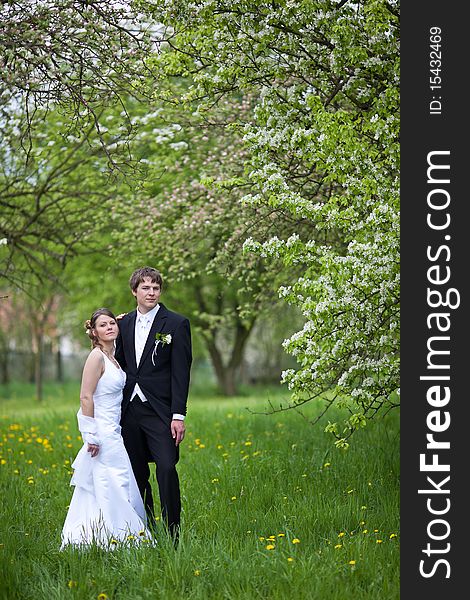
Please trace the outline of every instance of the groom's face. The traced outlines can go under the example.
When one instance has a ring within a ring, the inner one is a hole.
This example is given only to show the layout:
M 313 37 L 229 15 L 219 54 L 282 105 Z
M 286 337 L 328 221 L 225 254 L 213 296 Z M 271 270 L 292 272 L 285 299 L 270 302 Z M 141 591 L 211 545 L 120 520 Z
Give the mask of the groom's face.
M 144 314 L 154 308 L 159 301 L 161 293 L 160 284 L 152 282 L 151 278 L 146 277 L 143 282 L 140 282 L 136 290 L 131 292 L 136 298 L 139 311 Z

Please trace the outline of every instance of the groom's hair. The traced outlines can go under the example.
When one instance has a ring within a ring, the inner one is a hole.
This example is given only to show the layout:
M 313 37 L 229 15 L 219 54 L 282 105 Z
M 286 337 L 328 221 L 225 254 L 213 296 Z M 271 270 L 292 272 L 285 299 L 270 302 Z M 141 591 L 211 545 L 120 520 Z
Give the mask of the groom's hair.
M 138 269 L 133 272 L 129 280 L 129 284 L 132 291 L 136 291 L 139 284 L 144 282 L 146 278 L 150 278 L 153 283 L 158 283 L 162 289 L 163 285 L 163 281 L 161 273 L 157 270 L 151 267 L 146 266 Z

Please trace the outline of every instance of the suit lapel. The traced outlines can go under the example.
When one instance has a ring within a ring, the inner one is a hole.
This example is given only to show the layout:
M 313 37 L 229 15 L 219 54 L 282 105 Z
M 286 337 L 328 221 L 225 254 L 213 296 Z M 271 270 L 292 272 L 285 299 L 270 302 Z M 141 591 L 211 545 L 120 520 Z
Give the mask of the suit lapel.
M 140 370 L 146 358 L 150 352 L 154 350 L 155 344 L 155 334 L 162 332 L 165 326 L 167 318 L 167 311 L 166 307 L 162 304 L 161 304 L 152 324 L 137 370 Z M 134 322 L 135 324 L 135 317 Z M 135 357 L 135 351 L 134 354 Z
M 135 309 L 130 315 L 129 322 L 128 320 L 129 335 L 126 336 L 128 347 L 128 355 L 133 357 L 135 367 L 137 368 L 135 350 L 135 327 L 137 311 Z

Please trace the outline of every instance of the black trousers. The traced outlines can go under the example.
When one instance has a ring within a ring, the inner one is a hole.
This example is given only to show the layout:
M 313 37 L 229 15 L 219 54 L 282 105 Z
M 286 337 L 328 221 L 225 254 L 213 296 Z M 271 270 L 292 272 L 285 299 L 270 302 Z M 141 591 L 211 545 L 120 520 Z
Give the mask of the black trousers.
M 148 402 L 142 402 L 138 397 L 130 402 L 121 421 L 123 440 L 130 459 L 134 474 L 150 521 L 154 521 L 154 505 L 151 487 L 149 480 L 150 473 L 149 462 L 155 462 L 157 479 L 163 520 L 172 534 L 177 531 L 180 521 L 181 505 L 179 481 L 176 466 L 179 459 L 179 449 L 175 444 L 169 425 L 161 419 Z

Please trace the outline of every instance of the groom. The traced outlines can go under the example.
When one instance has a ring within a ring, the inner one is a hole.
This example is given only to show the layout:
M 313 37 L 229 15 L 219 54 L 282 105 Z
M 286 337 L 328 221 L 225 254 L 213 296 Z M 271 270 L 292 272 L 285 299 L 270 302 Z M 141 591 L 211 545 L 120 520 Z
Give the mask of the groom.
M 184 422 L 190 377 L 190 368 L 192 360 L 190 324 L 187 318 L 169 310 L 159 302 L 163 283 L 161 274 L 154 268 L 144 267 L 136 270 L 131 276 L 129 284 L 137 303 L 136 310 L 125 315 L 119 322 L 120 335 L 117 340 L 115 356 L 127 376 L 123 394 L 121 424 L 123 438 L 150 521 L 154 522 L 154 508 L 150 479 L 149 461 L 155 463 L 163 519 L 175 539 L 178 533 L 181 507 L 179 482 L 176 466 L 179 456 L 179 445 L 185 434 Z

